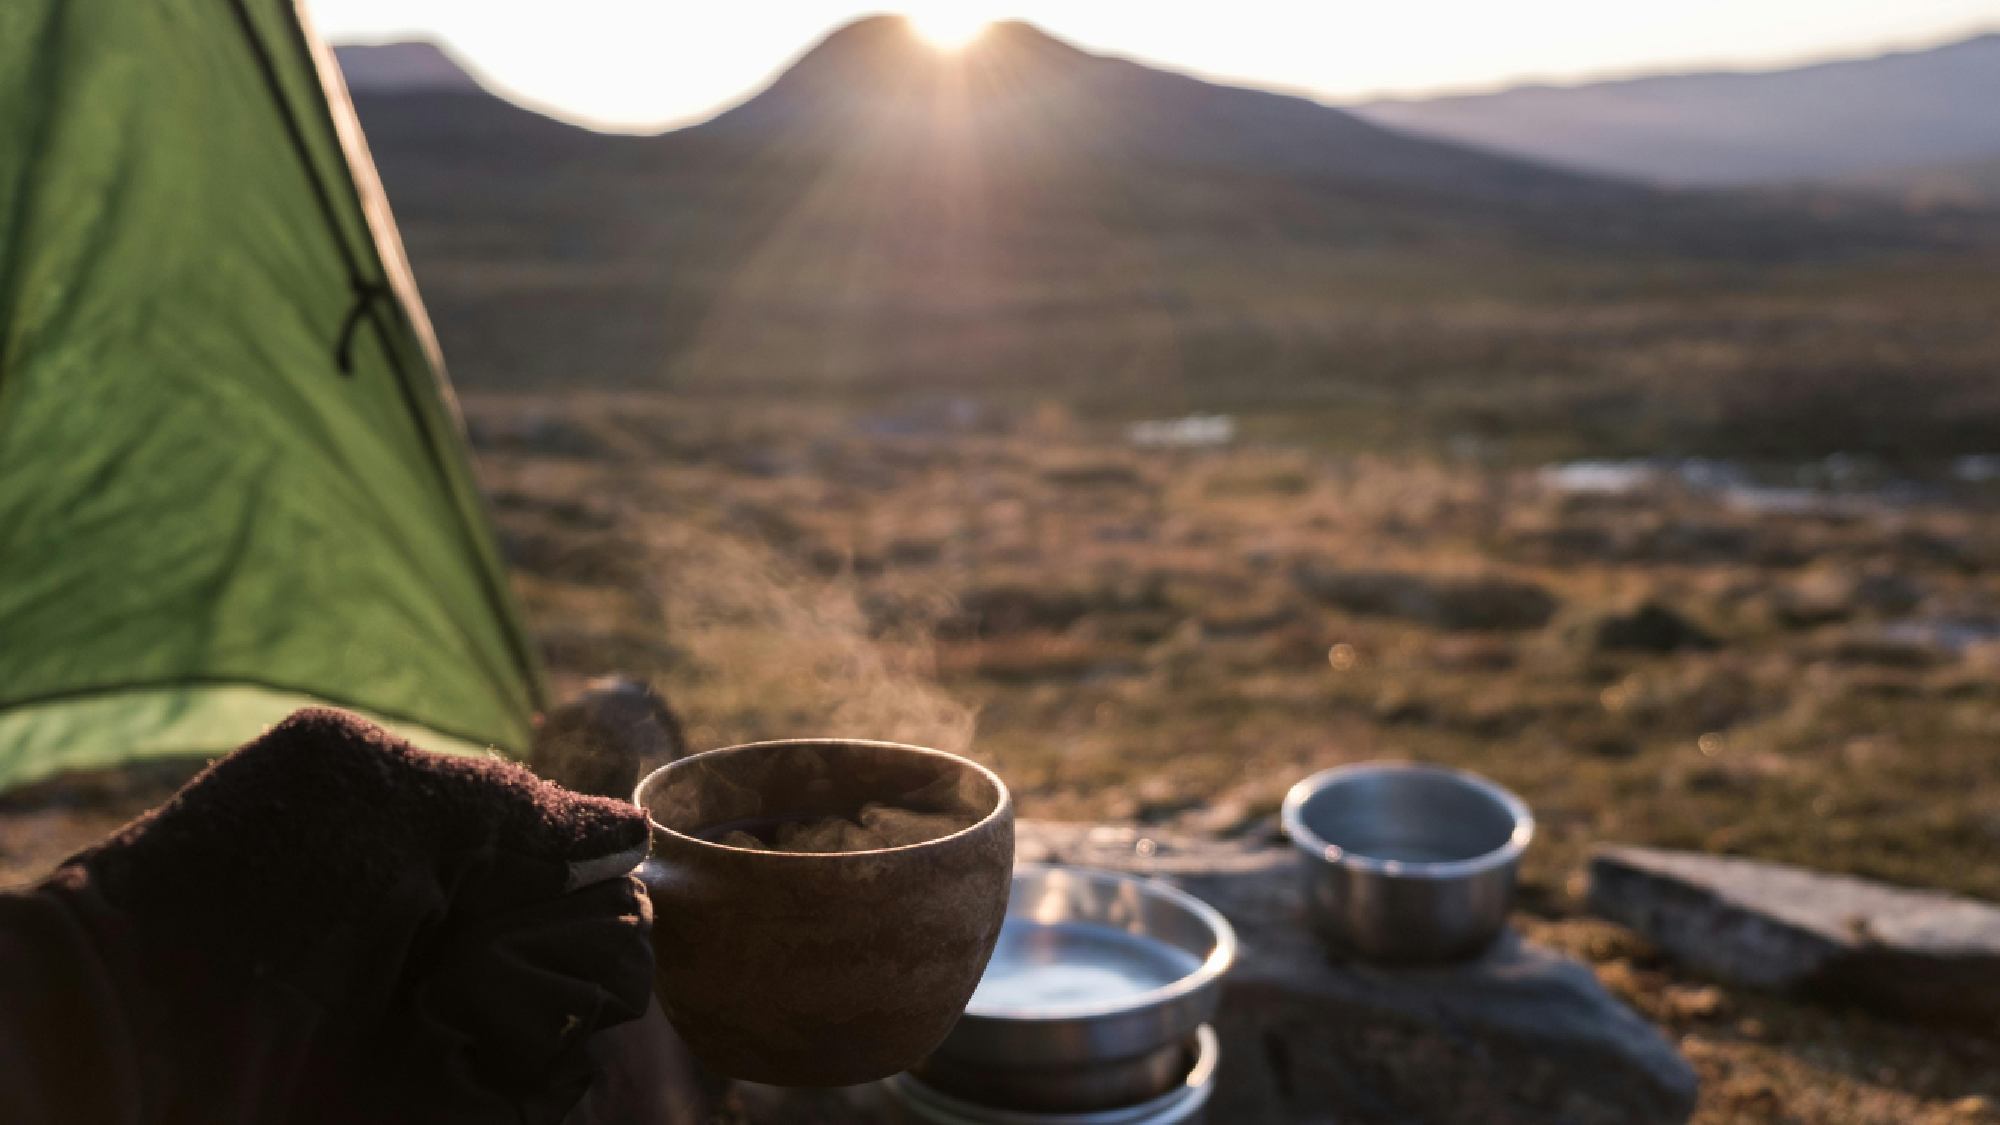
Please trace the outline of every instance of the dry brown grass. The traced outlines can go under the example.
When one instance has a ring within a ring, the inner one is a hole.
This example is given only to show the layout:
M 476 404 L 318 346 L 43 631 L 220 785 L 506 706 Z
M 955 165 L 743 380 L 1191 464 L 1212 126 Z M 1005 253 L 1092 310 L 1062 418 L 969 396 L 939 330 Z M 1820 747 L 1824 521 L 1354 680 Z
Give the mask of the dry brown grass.
M 1593 843 L 1624 841 L 1764 856 L 2000 898 L 2000 647 L 1900 649 L 1878 633 L 1899 618 L 2000 616 L 2000 509 L 1990 495 L 1844 514 L 1759 514 L 1677 488 L 1616 497 L 1560 496 L 1526 473 L 1413 458 L 1319 454 L 1271 446 L 1196 453 L 1140 452 L 1058 408 L 876 415 L 811 406 L 634 396 L 582 398 L 474 397 L 468 402 L 504 541 L 561 694 L 608 670 L 652 677 L 683 712 L 696 747 L 800 733 L 860 734 L 962 747 L 1003 771 L 1030 817 L 1116 817 L 1238 831 L 1268 818 L 1290 781 L 1323 766 L 1376 757 L 1421 758 L 1478 769 L 1523 793 L 1539 816 L 1518 922 L 1532 937 L 1584 957 L 1608 984 L 1680 1043 L 1704 1077 L 1701 1121 L 1979 1121 L 1979 1097 L 2000 1098 L 2000 1047 L 1984 1040 L 1712 986 L 1665 963 L 1630 935 L 1581 914 L 1581 868 Z M 22 879 L 168 790 L 172 778 L 77 781 L 12 798 L 0 815 L 0 859 Z M 1605 652 L 1591 641 L 1604 615 L 1649 599 L 1684 616 L 1717 639 L 1713 649 Z M 1406 611 L 1409 599 L 1498 581 L 1539 588 L 1557 602 L 1548 624 Z M 1313 568 L 1400 576 L 1395 613 L 1323 596 L 1300 575 Z M 1891 574 L 1902 586 L 1842 581 Z

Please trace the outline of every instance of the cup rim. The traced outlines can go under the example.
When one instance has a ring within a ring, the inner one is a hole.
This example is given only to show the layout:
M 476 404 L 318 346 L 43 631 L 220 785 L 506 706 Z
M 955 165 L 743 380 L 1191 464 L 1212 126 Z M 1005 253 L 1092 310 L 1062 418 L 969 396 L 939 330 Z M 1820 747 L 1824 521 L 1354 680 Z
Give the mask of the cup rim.
M 993 769 L 962 755 L 922 746 L 891 741 L 841 737 L 798 737 L 758 741 L 717 748 L 686 756 L 658 767 L 642 777 L 634 789 L 632 801 L 645 815 L 650 829 L 678 841 L 729 854 L 750 855 L 784 861 L 838 861 L 849 857 L 889 855 L 928 848 L 969 835 L 1012 812 L 1012 794 L 1002 778 Z M 976 771 L 992 784 L 998 797 L 993 808 L 978 820 L 950 834 L 895 847 L 833 852 L 801 852 L 743 848 L 704 839 L 663 825 L 654 817 L 643 799 L 648 789 L 672 770 L 711 756 L 766 751 L 779 747 L 830 746 L 890 748 L 943 759 Z
M 1424 880 L 1458 879 L 1496 869 L 1518 860 L 1531 841 L 1536 827 L 1532 811 L 1519 797 L 1498 784 L 1469 771 L 1403 760 L 1381 760 L 1348 764 L 1319 771 L 1292 785 L 1281 807 L 1281 827 L 1293 846 L 1313 860 L 1397 878 Z M 1304 806 L 1310 799 L 1340 781 L 1372 774 L 1427 774 L 1468 787 L 1500 806 L 1514 823 L 1506 841 L 1489 851 L 1463 859 L 1439 861 L 1406 861 L 1382 859 L 1351 851 L 1325 840 L 1304 821 Z

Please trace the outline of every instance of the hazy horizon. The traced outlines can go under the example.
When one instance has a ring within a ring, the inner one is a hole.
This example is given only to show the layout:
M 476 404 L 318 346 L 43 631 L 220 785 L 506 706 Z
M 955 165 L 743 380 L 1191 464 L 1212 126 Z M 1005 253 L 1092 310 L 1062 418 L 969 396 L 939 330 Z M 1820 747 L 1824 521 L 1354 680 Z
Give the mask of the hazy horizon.
M 341 45 L 425 39 L 443 46 L 482 82 L 512 99 L 563 118 L 603 129 L 649 131 L 697 122 L 751 95 L 832 30 L 870 14 L 905 14 L 944 33 L 968 31 L 983 22 L 1020 18 L 1081 47 L 1222 82 L 1298 94 L 1333 104 L 1486 91 L 1527 84 L 1560 85 L 1690 71 L 1771 69 L 1931 47 L 2000 29 L 2000 0 L 1931 0 L 1890 10 L 1858 0 L 1816 5 L 1800 0 L 1763 0 L 1752 7 L 1705 0 L 1675 5 L 1670 16 L 1600 8 L 1574 0 L 1537 0 L 1500 11 L 1455 3 L 1448 12 L 1293 10 L 1281 0 L 1242 0 L 1225 22 L 1204 13 L 1149 10 L 1135 20 L 1132 4 L 929 0 L 897 6 L 814 0 L 762 4 L 749 14 L 712 9 L 698 22 L 640 0 L 581 0 L 560 28 L 548 25 L 546 8 L 443 0 L 307 0 L 322 35 Z M 1462 33 L 1440 38 L 1439 19 L 1456 20 Z M 1365 19 L 1369 36 L 1342 34 Z

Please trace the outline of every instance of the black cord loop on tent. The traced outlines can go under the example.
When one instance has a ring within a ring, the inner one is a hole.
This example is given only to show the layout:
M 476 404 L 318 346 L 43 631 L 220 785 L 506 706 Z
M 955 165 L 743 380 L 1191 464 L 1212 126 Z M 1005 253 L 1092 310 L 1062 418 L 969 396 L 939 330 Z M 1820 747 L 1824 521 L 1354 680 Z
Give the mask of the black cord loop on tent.
M 375 302 L 390 297 L 390 292 L 385 286 L 363 282 L 357 279 L 351 282 L 353 302 L 343 321 L 337 340 L 335 358 L 341 376 L 351 378 L 353 374 L 352 353 L 353 340 L 360 325 L 369 315 Z
M 293 151 L 342 265 L 355 300 L 344 320 L 334 354 L 343 375 L 351 375 L 351 339 L 361 319 L 375 320 L 380 331 L 380 322 L 373 316 L 374 292 L 382 287 L 365 274 L 360 258 L 351 247 L 328 190 L 323 181 L 300 124 L 292 112 L 285 86 L 244 0 L 233 0 L 231 7 L 277 113 L 278 120 Z

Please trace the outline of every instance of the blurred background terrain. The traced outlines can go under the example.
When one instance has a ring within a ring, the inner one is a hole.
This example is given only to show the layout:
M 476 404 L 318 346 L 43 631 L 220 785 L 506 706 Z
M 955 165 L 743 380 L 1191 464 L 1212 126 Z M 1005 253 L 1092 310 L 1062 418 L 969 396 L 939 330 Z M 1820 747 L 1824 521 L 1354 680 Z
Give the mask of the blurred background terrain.
M 839 29 L 757 94 L 705 123 L 648 137 L 589 132 L 502 100 L 425 42 L 342 48 L 340 58 L 449 361 L 509 559 L 561 696 L 604 672 L 650 677 L 677 703 L 696 748 L 818 729 L 965 747 L 1006 774 L 1027 816 L 1124 819 L 1232 833 L 1263 832 L 1287 784 L 1315 768 L 1372 757 L 1415 757 L 1478 769 L 1525 795 L 1540 818 L 1520 925 L 1575 955 L 1677 1041 L 1703 1074 L 1703 1121 L 2000 1121 L 2000 1044 L 1718 988 L 1670 966 L 1626 933 L 1582 916 L 1578 871 L 1592 842 L 1620 841 L 1760 856 L 2000 899 L 2000 114 L 2000 37 L 1783 72 L 1685 75 L 1339 108 L 1092 55 L 1023 24 L 998 24 L 959 54 L 937 53 L 884 17 Z M 0 860 L 30 874 L 164 791 L 172 771 L 10 797 Z

